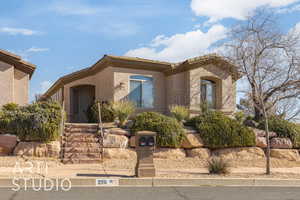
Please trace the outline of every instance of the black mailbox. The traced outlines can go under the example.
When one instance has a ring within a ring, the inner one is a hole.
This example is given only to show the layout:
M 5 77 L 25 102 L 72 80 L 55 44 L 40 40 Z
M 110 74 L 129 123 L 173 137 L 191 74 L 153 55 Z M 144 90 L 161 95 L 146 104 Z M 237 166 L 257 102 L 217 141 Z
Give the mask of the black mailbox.
M 142 147 L 147 147 L 145 146 L 149 147 L 153 147 L 155 145 L 155 141 L 154 136 L 140 136 L 139 139 L 139 146 Z

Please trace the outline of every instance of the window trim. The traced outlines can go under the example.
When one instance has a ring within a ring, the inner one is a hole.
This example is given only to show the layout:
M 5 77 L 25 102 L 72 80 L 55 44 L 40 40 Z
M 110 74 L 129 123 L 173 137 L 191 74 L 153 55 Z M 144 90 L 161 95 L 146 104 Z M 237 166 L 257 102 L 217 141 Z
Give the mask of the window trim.
M 207 85 L 211 84 L 212 86 L 212 95 L 213 105 L 208 109 L 217 109 L 217 82 L 214 80 L 212 80 L 208 78 L 201 78 L 200 81 L 200 103 L 203 103 L 204 100 L 203 100 L 202 91 L 202 87 L 203 85 Z M 205 99 L 207 99 L 207 86 L 206 89 L 206 97 Z M 203 84 L 204 81 L 206 81 L 210 83 Z M 205 100 L 206 101 L 208 100 Z
M 140 76 L 138 77 L 143 77 L 151 79 L 152 83 L 152 97 L 153 101 L 151 106 L 149 107 L 147 107 L 143 106 L 143 88 L 142 86 L 141 93 L 141 105 L 139 108 L 137 105 L 137 109 L 153 109 L 155 107 L 154 104 L 155 91 L 154 88 L 154 80 L 153 76 L 145 75 L 136 74 L 132 74 L 128 76 L 128 99 L 130 102 L 130 96 L 129 98 L 131 91 L 131 81 L 135 81 L 140 82 L 143 84 L 143 83 L 148 81 L 150 80 L 145 80 L 136 78 L 132 78 L 130 77 L 135 77 Z

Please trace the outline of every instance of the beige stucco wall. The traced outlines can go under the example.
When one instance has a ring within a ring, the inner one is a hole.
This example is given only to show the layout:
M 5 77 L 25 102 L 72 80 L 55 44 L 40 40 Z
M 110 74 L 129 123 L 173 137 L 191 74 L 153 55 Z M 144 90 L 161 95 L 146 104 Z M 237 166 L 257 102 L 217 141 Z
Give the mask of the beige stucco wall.
M 91 85 L 95 86 L 95 96 L 96 100 L 109 101 L 118 101 L 127 99 L 130 90 L 129 85 L 131 75 L 141 75 L 153 77 L 154 95 L 154 107 L 151 109 L 138 109 L 138 112 L 147 111 L 156 111 L 164 113 L 168 112 L 168 106 L 175 104 L 189 106 L 191 110 L 199 110 L 200 106 L 200 79 L 211 79 L 217 83 L 216 93 L 217 109 L 227 112 L 233 112 L 235 109 L 235 89 L 236 85 L 231 76 L 226 70 L 214 65 L 207 65 L 188 71 L 166 76 L 166 75 L 160 72 L 116 67 L 108 67 L 93 75 L 69 83 L 64 86 L 64 91 L 65 107 L 69 120 L 70 118 L 72 102 L 70 102 L 70 88 L 81 85 Z M 53 98 L 60 99 L 61 92 L 57 91 Z
M 189 105 L 189 95 L 188 97 L 189 91 L 189 87 L 188 89 L 189 83 L 188 84 L 189 78 L 189 72 L 183 72 L 179 73 L 172 75 L 166 77 L 166 94 L 167 104 L 168 108 L 170 105 L 181 105 L 185 106 Z
M 74 81 L 69 83 L 64 86 L 64 97 L 65 109 L 69 120 L 70 119 L 72 114 L 71 111 L 72 104 L 70 94 L 71 96 L 70 90 L 73 86 L 74 87 L 82 85 L 91 85 L 95 86 L 95 100 L 107 101 L 111 101 L 113 98 L 113 75 L 112 68 L 108 67 L 100 71 L 94 75 L 93 75 L 80 79 Z M 59 94 L 54 94 L 57 95 Z
M 114 101 L 118 101 L 124 99 L 128 96 L 130 88 L 129 87 L 130 76 L 135 75 L 141 75 L 148 76 L 153 78 L 153 83 L 154 105 L 153 109 L 138 109 L 137 108 L 138 112 L 147 111 L 152 111 L 165 112 L 166 110 L 166 102 L 165 77 L 163 73 L 159 72 L 144 70 L 131 69 L 114 67 L 112 70 L 113 70 L 114 74 Z M 124 83 L 122 88 L 121 86 L 120 88 L 120 83 Z
M 189 93 L 190 101 L 190 108 L 193 110 L 199 110 L 200 105 L 201 101 L 200 87 L 200 79 L 207 79 L 212 80 L 216 82 L 216 109 L 221 110 L 225 112 L 233 112 L 235 109 L 235 81 L 233 81 L 232 77 L 228 71 L 214 65 L 210 64 L 199 68 L 194 69 L 189 71 L 189 81 L 190 95 Z
M 0 61 L 0 89 L 1 93 L 0 98 L 0 106 L 14 101 L 13 97 L 14 89 L 14 80 L 13 82 L 14 76 L 14 67 L 10 65 Z
M 20 105 L 24 105 L 28 103 L 29 97 L 29 74 L 28 74 L 16 69 L 14 69 L 14 102 Z

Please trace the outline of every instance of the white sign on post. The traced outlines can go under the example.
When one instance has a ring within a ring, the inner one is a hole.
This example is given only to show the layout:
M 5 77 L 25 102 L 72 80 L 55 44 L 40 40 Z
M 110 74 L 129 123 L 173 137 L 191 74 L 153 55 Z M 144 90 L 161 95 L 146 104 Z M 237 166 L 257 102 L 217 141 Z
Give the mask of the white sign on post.
M 96 186 L 109 186 L 107 187 L 114 186 L 119 186 L 119 179 L 96 179 Z

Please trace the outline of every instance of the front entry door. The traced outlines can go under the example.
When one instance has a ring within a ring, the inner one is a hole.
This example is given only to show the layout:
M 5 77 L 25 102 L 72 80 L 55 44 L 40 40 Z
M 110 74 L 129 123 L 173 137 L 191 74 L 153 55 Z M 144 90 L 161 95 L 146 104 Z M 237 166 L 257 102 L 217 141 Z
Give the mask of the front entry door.
M 79 86 L 75 88 L 73 88 L 73 119 L 72 121 L 76 123 L 87 123 L 88 121 L 87 116 L 86 114 L 89 106 L 94 102 L 95 96 L 95 90 L 94 86 Z

